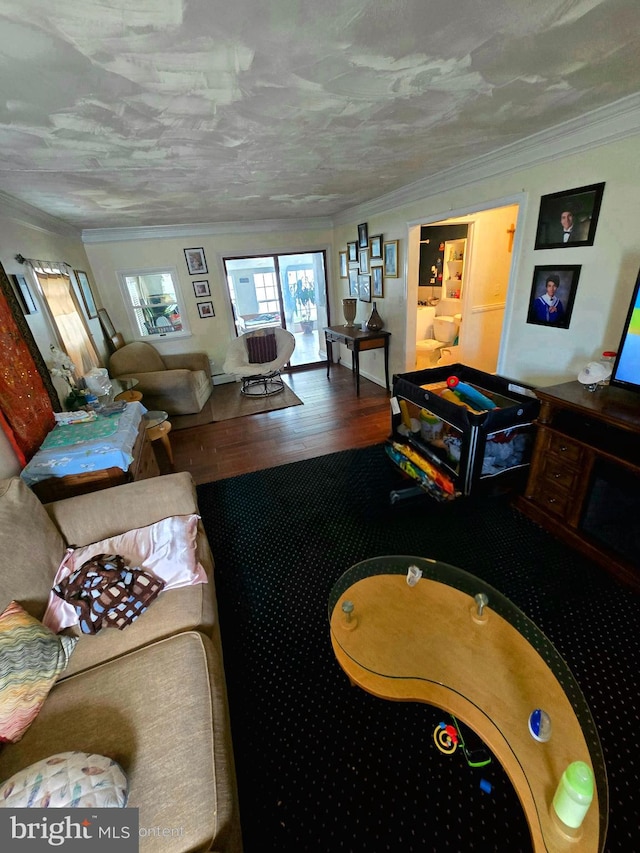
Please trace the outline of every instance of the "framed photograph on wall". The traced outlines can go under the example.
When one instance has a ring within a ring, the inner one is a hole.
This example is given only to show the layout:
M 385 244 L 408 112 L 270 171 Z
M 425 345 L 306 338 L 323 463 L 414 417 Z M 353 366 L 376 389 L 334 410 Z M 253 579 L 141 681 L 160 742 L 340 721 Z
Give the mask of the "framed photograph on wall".
M 340 278 L 344 279 L 348 278 L 347 257 L 347 251 L 339 251 L 339 262 Z
M 201 248 L 194 248 L 184 249 L 185 258 L 190 275 L 208 273 L 206 261 L 204 253 L 204 249 L 200 247 Z
M 361 274 L 369 274 L 369 253 L 368 249 L 359 249 L 359 270 Z
M 358 296 L 361 302 L 371 302 L 371 275 L 358 274 Z
M 368 248 L 369 244 L 368 237 L 368 223 L 362 223 L 358 225 L 358 247 L 361 249 Z
M 198 307 L 199 316 L 202 318 L 207 318 L 214 317 L 215 313 L 213 304 L 210 300 L 206 302 L 197 303 Z
M 398 268 L 398 240 L 393 240 L 384 242 L 384 275 L 389 278 L 395 278 L 399 277 Z
M 199 280 L 192 282 L 196 298 L 206 297 L 211 295 L 208 280 Z
M 563 191 L 542 196 L 536 234 L 535 249 L 560 248 L 593 245 L 605 184 L 599 183 Z
M 358 248 L 357 241 L 347 242 L 347 254 L 349 262 L 358 262 Z
M 358 271 L 358 267 L 350 268 L 348 272 L 349 274 L 349 297 L 359 297 Z
M 382 259 L 382 251 L 383 245 L 382 234 L 370 237 L 370 259 Z
M 14 291 L 23 313 L 26 315 L 38 313 L 38 308 L 29 287 L 24 275 L 16 274 L 11 276 L 14 287 Z
M 79 270 L 74 270 L 74 274 L 77 280 L 87 314 L 90 319 L 97 318 L 97 310 L 87 274 L 83 271 Z
M 372 292 L 372 296 L 375 298 L 383 298 L 383 269 L 382 265 L 371 266 Z
M 107 311 L 104 309 L 98 309 L 97 313 L 102 327 L 105 333 L 110 340 L 116 335 L 116 331 L 111 321 Z
M 535 266 L 534 272 L 527 319 L 527 323 L 565 329 L 569 328 L 581 267 L 580 265 Z

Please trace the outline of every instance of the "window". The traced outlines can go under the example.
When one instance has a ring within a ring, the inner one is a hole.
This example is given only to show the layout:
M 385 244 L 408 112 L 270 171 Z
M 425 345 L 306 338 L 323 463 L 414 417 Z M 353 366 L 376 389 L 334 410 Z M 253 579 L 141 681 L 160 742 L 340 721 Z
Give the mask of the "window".
M 182 298 L 175 269 L 145 269 L 141 270 L 118 272 L 125 303 L 135 333 L 141 337 L 160 337 L 190 333 L 184 314 Z

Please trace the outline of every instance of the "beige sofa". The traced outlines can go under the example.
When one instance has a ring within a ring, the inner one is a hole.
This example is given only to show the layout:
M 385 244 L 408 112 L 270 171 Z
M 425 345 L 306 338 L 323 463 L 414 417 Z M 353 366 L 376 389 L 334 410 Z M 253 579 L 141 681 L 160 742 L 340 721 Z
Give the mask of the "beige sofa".
M 68 666 L 46 699 L 42 709 L 21 740 L 0 749 L 0 782 L 33 763 L 58 752 L 77 750 L 111 756 L 124 769 L 130 784 L 129 806 L 139 808 L 140 829 L 171 829 L 160 841 L 156 831 L 141 834 L 140 851 L 170 853 L 181 851 L 241 851 L 241 837 L 211 553 L 200 521 L 197 540 L 197 556 L 210 582 L 166 591 L 131 625 L 123 630 L 104 628 L 95 636 L 81 635 Z M 0 612 L 14 599 L 39 620 L 43 617 L 53 577 L 68 544 L 85 545 L 173 516 L 197 513 L 195 490 L 190 475 L 182 473 L 127 484 L 43 506 L 18 477 L 0 481 Z

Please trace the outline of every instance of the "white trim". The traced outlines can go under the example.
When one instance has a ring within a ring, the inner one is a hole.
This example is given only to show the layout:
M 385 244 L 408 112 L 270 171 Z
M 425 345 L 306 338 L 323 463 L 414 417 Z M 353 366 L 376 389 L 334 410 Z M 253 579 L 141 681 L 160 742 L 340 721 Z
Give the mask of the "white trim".
M 53 233 L 61 236 L 78 238 L 82 235 L 80 229 L 29 204 L 21 201 L 0 191 L 0 206 L 2 215 L 20 225 L 49 234 Z
M 82 243 L 91 244 L 149 239 L 192 238 L 233 233 L 240 234 L 331 229 L 334 223 L 330 217 L 319 217 L 316 218 L 260 220 L 213 223 L 203 223 L 188 225 L 150 226 L 92 229 L 84 229 L 81 235 Z

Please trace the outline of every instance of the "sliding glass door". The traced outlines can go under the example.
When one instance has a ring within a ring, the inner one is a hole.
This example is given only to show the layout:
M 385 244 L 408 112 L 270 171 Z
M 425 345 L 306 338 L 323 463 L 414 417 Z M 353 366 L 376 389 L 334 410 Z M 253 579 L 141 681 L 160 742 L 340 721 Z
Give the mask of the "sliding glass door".
M 280 326 L 292 332 L 296 339 L 296 348 L 290 361 L 291 368 L 321 363 L 326 357 L 325 344 L 322 329 L 328 325 L 325 252 L 311 252 L 229 258 L 224 259 L 227 283 L 237 334 L 242 334 L 253 329 L 271 326 Z

